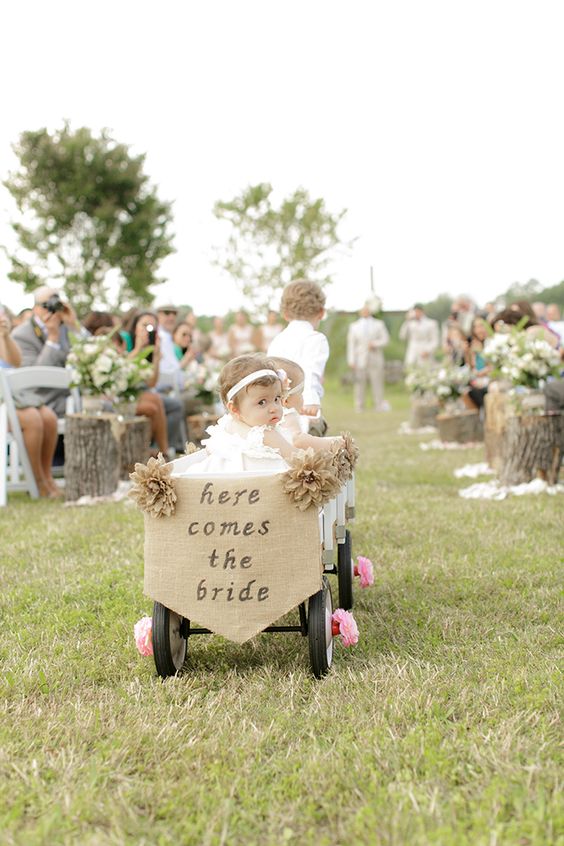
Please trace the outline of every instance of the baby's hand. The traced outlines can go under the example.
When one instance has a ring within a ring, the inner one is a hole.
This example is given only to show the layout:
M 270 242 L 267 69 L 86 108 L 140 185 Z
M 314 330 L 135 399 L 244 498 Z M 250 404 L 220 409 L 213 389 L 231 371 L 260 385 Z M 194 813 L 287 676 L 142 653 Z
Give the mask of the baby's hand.
M 320 410 L 320 405 L 307 405 L 302 408 L 302 414 L 307 416 L 316 417 Z

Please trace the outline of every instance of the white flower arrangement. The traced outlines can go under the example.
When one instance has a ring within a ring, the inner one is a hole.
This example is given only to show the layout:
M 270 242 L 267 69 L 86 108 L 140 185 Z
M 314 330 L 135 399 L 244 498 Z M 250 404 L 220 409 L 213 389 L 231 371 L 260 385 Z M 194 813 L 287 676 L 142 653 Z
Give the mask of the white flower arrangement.
M 560 364 L 560 354 L 548 342 L 526 331 L 513 331 L 507 334 L 497 334 L 487 340 L 484 345 L 483 355 L 486 360 L 493 365 L 493 376 L 508 380 L 514 386 L 522 386 L 534 389 L 542 389 L 548 377 L 558 375 Z
M 434 394 L 434 380 L 430 367 L 413 367 L 408 369 L 405 380 L 405 384 L 408 389 L 413 395 L 421 397 L 428 396 Z
M 152 348 L 148 347 L 144 349 L 133 358 L 126 358 L 122 360 L 127 385 L 125 389 L 116 396 L 128 400 L 134 400 L 144 388 L 151 377 L 153 372 L 153 365 L 147 358 Z
M 415 368 L 409 371 L 406 378 L 406 385 L 411 392 L 420 396 L 435 396 L 442 404 L 448 400 L 458 398 L 469 383 L 471 375 L 470 369 L 466 365 L 462 366 L 447 366 L 420 368 Z
M 67 358 L 66 366 L 71 372 L 71 387 L 79 387 L 83 393 L 98 396 L 104 396 L 114 399 L 130 399 L 136 397 L 152 370 L 152 366 L 146 359 L 146 350 L 142 355 L 132 359 L 124 358 L 114 346 L 110 335 L 72 339 L 72 348 Z
M 218 380 L 221 367 L 215 360 L 206 360 L 199 362 L 195 360 L 191 362 L 186 370 L 186 378 L 185 383 L 188 388 L 193 388 L 195 395 L 205 401 L 211 403 L 215 398 L 217 391 Z

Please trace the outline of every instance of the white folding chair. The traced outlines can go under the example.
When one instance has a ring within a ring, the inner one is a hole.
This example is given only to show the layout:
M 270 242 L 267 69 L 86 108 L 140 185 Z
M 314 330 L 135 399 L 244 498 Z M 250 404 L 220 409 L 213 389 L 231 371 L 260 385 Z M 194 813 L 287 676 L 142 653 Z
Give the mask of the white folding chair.
M 0 507 L 7 505 L 7 491 L 27 490 L 32 498 L 38 498 L 39 494 L 36 482 L 28 456 L 13 397 L 14 392 L 21 389 L 38 388 L 52 388 L 69 389 L 70 372 L 63 368 L 53 367 L 32 366 L 15 369 L 0 369 Z M 80 395 L 77 389 L 73 389 L 67 403 L 67 413 L 80 409 Z M 64 419 L 58 419 L 58 434 L 64 434 Z

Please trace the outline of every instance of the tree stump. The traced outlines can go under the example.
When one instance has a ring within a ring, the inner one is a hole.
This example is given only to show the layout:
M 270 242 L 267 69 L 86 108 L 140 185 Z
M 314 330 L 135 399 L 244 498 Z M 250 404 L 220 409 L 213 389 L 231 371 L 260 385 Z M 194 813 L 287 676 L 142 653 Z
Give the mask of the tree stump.
M 443 441 L 462 443 L 466 443 L 475 442 L 483 440 L 483 430 L 479 412 L 466 409 L 455 414 L 439 414 L 436 419 L 438 428 L 439 438 Z
M 552 485 L 558 481 L 564 447 L 564 412 L 547 414 L 511 416 L 507 418 L 503 439 L 503 450 L 498 475 L 501 485 L 515 485 L 532 481 L 537 476 L 542 478 Z
M 65 500 L 73 501 L 83 496 L 109 496 L 116 490 L 120 478 L 128 478 L 128 469 L 137 461 L 146 462 L 150 443 L 150 421 L 143 417 L 127 419 L 119 418 L 114 414 L 107 413 L 94 416 L 79 414 L 67 415 L 65 425 Z
M 216 424 L 219 418 L 214 412 L 202 412 L 197 414 L 189 415 L 187 419 L 188 440 L 199 446 L 208 426 Z
M 436 426 L 436 417 L 440 410 L 439 405 L 436 401 L 431 401 L 419 398 L 412 398 L 411 404 L 410 417 L 409 421 L 411 428 L 416 429 L 428 426 Z
M 484 399 L 485 418 L 484 427 L 484 436 L 486 460 L 490 467 L 497 473 L 501 466 L 504 435 L 509 409 L 509 396 L 503 392 L 488 392 Z
M 120 445 L 120 437 L 116 435 L 113 423 L 118 421 L 115 415 L 105 414 L 98 416 L 92 416 L 81 414 L 75 414 L 66 416 L 65 429 L 65 500 L 73 501 L 85 495 L 94 496 L 104 496 L 112 494 L 116 490 L 119 479 L 121 450 Z
M 125 480 L 129 480 L 129 475 L 134 469 L 136 462 L 147 463 L 151 441 L 151 424 L 149 418 L 142 416 L 137 416 L 132 418 L 127 418 L 123 421 L 125 425 L 125 429 L 120 442 L 121 446 L 120 479 Z

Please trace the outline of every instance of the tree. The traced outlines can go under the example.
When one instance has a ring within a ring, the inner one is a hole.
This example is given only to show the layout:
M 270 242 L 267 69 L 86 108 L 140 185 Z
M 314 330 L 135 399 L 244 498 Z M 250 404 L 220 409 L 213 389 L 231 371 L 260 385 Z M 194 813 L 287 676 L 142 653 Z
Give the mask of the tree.
M 439 294 L 433 301 L 425 303 L 424 308 L 425 314 L 429 317 L 439 321 L 441 323 L 447 319 L 451 311 L 453 299 L 450 295 L 446 293 Z
M 525 283 L 516 282 L 507 289 L 499 298 L 503 301 L 509 304 L 520 300 L 531 301 L 536 300 L 539 293 L 542 289 L 541 284 L 536 280 L 532 279 Z
M 9 256 L 12 267 L 9 276 L 29 291 L 42 284 L 62 285 L 69 299 L 80 313 L 90 310 L 94 303 L 110 305 L 109 282 L 117 284 L 115 303 L 146 304 L 152 302 L 150 287 L 162 281 L 156 275 L 160 261 L 173 251 L 170 231 L 171 205 L 160 200 L 143 171 L 144 155 L 132 156 L 128 147 L 113 140 L 105 130 L 96 138 L 88 128 L 73 130 L 67 124 L 51 134 L 45 129 L 23 132 L 14 148 L 19 161 L 19 170 L 10 174 L 4 183 L 16 202 L 20 218 L 11 223 L 19 244 Z
M 275 207 L 271 197 L 273 189 L 269 182 L 247 187 L 239 196 L 227 202 L 219 201 L 214 205 L 214 214 L 220 220 L 229 223 L 231 227 L 226 247 L 219 254 L 216 263 L 231 275 L 241 287 L 242 292 L 258 311 L 267 307 L 275 294 L 293 279 L 306 277 L 323 285 L 331 281 L 328 266 L 338 246 L 348 247 L 352 244 L 342 242 L 336 230 L 347 210 L 332 214 L 327 210 L 323 199 L 312 200 L 305 189 L 299 188 Z
M 560 309 L 564 311 L 564 281 L 550 287 L 542 289 L 534 298 L 547 304 L 552 303 L 559 305 Z

